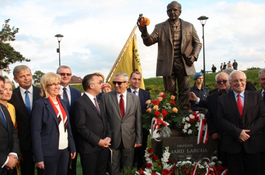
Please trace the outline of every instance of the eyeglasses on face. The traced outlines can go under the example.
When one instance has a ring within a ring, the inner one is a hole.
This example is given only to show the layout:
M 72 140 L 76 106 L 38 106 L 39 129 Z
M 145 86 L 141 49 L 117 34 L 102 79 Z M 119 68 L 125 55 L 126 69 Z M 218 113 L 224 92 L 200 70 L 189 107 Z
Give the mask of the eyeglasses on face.
M 218 79 L 217 84 L 222 84 L 220 83 L 226 84 L 228 80 L 219 80 Z
M 122 85 L 120 84 L 127 82 L 125 81 L 121 82 L 115 81 L 111 82 L 114 84 L 112 85 L 117 85 L 115 84 Z
M 58 73 L 62 76 L 67 76 L 65 75 L 70 76 L 73 74 L 69 73 Z
M 97 83 L 91 83 L 94 84 L 103 84 L 103 82 L 101 81 Z
M 52 84 L 47 84 L 47 87 L 53 86 L 53 87 L 61 85 L 61 83 L 54 83 Z

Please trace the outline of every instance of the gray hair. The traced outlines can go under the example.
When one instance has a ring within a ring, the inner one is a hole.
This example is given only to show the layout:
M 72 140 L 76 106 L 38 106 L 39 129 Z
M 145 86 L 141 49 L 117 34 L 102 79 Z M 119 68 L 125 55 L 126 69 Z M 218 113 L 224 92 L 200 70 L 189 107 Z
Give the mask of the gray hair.
M 262 73 L 265 74 L 265 68 L 264 68 L 260 70 L 259 73 L 259 79 Z
M 122 72 L 116 74 L 115 73 L 114 78 L 121 75 L 123 76 L 123 81 L 124 81 L 128 82 L 129 78 L 127 74 Z
M 235 70 L 232 68 L 228 68 L 223 70 L 222 71 L 222 72 L 227 73 L 229 75 Z
M 232 75 L 236 74 L 237 73 L 242 73 L 244 76 L 245 82 L 247 79 L 246 74 L 243 72 L 239 70 L 234 70 L 229 76 L 229 82 L 233 81 L 232 80 Z
M 63 65 L 62 65 L 58 67 L 56 73 L 59 74 L 60 67 L 61 68 L 63 68 L 68 69 L 66 68 L 70 69 L 71 73 L 72 72 L 69 66 Z
M 218 76 L 224 74 L 229 75 L 227 73 L 223 72 L 219 73 L 215 76 L 215 80 L 217 83 L 217 80 Z
M 31 71 L 29 67 L 25 65 L 18 65 L 20 66 L 16 66 L 13 71 L 13 76 L 16 77 L 17 73 L 18 75 L 20 71 L 23 70 L 29 70 L 31 74 Z

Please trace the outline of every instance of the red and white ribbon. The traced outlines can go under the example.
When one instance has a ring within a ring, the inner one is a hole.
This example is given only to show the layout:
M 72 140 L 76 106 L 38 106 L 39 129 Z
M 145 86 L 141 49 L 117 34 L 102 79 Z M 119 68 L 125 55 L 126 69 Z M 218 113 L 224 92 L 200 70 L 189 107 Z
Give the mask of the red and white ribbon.
M 200 120 L 199 129 L 197 139 L 197 144 L 200 144 L 202 141 L 203 140 L 203 143 L 206 144 L 207 144 L 208 140 L 208 136 L 209 134 L 207 122 L 205 118 L 203 118 L 205 117 L 200 115 L 202 114 L 199 114 Z M 205 130 L 203 139 L 202 139 L 203 131 L 204 126 L 205 126 Z
M 162 117 L 162 119 L 157 117 L 153 117 L 151 123 L 151 140 L 152 138 L 156 140 L 156 141 L 160 141 L 162 140 L 158 140 L 157 137 L 154 137 L 154 130 L 159 130 L 160 126 L 161 125 L 168 126 L 169 124 L 169 123 L 165 121 L 164 122 Z

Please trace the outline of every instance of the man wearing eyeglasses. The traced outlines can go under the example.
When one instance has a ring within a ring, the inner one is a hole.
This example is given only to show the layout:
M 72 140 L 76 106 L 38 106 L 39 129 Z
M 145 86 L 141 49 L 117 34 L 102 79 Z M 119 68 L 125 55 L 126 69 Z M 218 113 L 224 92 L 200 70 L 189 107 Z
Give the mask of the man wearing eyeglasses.
M 139 98 L 133 94 L 127 91 L 128 81 L 128 75 L 124 73 L 119 73 L 114 76 L 113 83 L 115 91 L 112 91 L 108 93 L 104 93 L 101 98 L 101 103 L 106 114 L 109 122 L 112 135 L 111 140 L 112 158 L 112 162 L 109 162 L 109 169 L 111 175 L 119 175 L 120 167 L 128 167 L 132 167 L 133 163 L 134 155 L 134 148 L 143 146 L 142 145 L 141 107 Z M 120 166 L 120 162 L 122 165 Z
M 228 174 L 235 175 L 264 174 L 264 172 L 260 173 L 261 167 L 265 165 L 261 164 L 261 154 L 265 149 L 265 141 L 262 130 L 265 124 L 265 105 L 262 96 L 256 92 L 245 90 L 246 86 L 246 74 L 240 71 L 236 70 L 230 74 L 229 78 L 229 82 L 232 89 L 229 93 L 219 97 L 218 109 L 217 114 L 218 121 L 223 130 L 222 139 L 222 144 L 221 148 L 225 153 L 227 158 L 228 170 L 229 168 Z
M 58 66 L 57 72 L 61 77 L 61 87 L 60 94 L 63 96 L 61 96 L 67 107 L 69 114 L 71 110 L 71 107 L 76 100 L 80 97 L 81 97 L 81 91 L 78 90 L 70 86 L 69 87 L 70 80 L 71 82 L 72 73 L 70 67 L 63 65 L 59 67 Z M 75 159 L 70 159 L 69 164 L 70 164 L 68 170 L 68 175 L 75 175 L 76 173 L 76 166 L 77 156 L 76 154 Z M 70 123 L 71 125 L 74 138 L 75 140 L 75 129 L 72 125 L 72 118 L 70 114 L 69 119 L 70 117 Z M 77 147 L 77 152 L 78 152 L 78 148 Z M 78 147 L 77 145 L 75 146 Z
M 40 95 L 40 88 L 36 87 L 32 85 L 32 75 L 31 71 L 29 67 L 25 65 L 19 65 L 14 68 L 13 73 L 15 82 L 20 86 L 13 90 L 13 94 L 9 102 L 14 105 L 16 112 L 16 118 L 18 129 L 19 147 L 20 145 L 21 157 L 20 161 L 21 173 L 23 175 L 34 175 L 34 170 L 35 165 L 33 159 L 32 145 L 31 130 L 31 110 L 33 106 L 34 102 L 41 98 Z

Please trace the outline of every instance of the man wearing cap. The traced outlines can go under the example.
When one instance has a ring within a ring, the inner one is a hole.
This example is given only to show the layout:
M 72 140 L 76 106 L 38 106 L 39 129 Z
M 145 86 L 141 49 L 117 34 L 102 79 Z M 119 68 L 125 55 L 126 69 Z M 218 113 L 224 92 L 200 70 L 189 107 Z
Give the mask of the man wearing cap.
M 193 78 L 195 81 L 194 85 L 195 86 L 191 87 L 190 91 L 195 93 L 197 97 L 198 97 L 202 100 L 206 100 L 206 99 L 208 95 L 208 89 L 204 86 L 202 85 L 203 81 L 203 76 L 201 72 L 199 72 L 195 74 Z M 191 109 L 194 111 L 205 111 L 206 109 L 207 108 L 197 106 L 194 101 L 191 101 Z
M 144 115 L 142 114 L 146 113 L 146 101 L 151 99 L 150 94 L 149 92 L 140 88 L 142 77 L 141 78 L 141 73 L 138 71 L 133 71 L 130 76 L 130 88 L 127 89 L 127 91 L 132 93 L 139 97 L 141 105 L 141 114 Z M 143 132 L 142 147 L 136 148 L 135 151 L 134 163 L 137 163 L 137 167 L 140 168 L 143 166 L 144 161 L 144 157 L 145 151 L 147 144 L 147 138 L 149 133 L 147 129 L 143 128 L 142 129 Z
M 69 113 L 70 113 L 71 107 L 76 100 L 80 97 L 81 97 L 81 91 L 78 90 L 70 86 L 69 87 L 70 80 L 71 82 L 72 73 L 70 67 L 63 65 L 59 67 L 58 68 L 56 73 L 60 75 L 61 77 L 61 87 L 60 94 L 62 94 L 62 98 L 64 102 L 65 102 Z M 74 159 L 70 159 L 69 164 L 70 164 L 68 168 L 68 175 L 75 175 L 76 173 L 76 165 L 77 157 L 76 155 Z M 75 129 L 73 125 L 73 120 L 72 118 L 76 116 L 69 116 L 70 120 L 70 123 L 71 125 L 74 138 L 76 138 L 76 134 Z M 78 147 L 79 146 L 76 145 L 77 148 Z M 77 149 L 78 152 L 78 148 Z
M 201 49 L 201 44 L 195 29 L 193 25 L 179 18 L 181 11 L 181 6 L 177 1 L 173 1 L 167 5 L 167 14 L 169 18 L 167 21 L 161 23 L 156 25 L 154 31 L 149 35 L 146 26 L 142 27 L 139 24 L 138 27 L 142 34 L 143 43 L 147 46 L 150 46 L 158 42 L 158 50 L 157 63 L 156 76 L 163 76 L 164 85 L 165 91 L 169 92 L 173 95 L 176 95 L 176 78 L 178 83 L 178 89 L 179 99 L 181 103 L 181 107 L 187 110 L 189 109 L 190 75 L 195 74 L 195 69 L 193 63 L 195 61 L 197 61 L 199 53 Z

